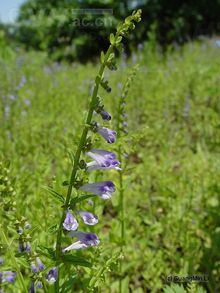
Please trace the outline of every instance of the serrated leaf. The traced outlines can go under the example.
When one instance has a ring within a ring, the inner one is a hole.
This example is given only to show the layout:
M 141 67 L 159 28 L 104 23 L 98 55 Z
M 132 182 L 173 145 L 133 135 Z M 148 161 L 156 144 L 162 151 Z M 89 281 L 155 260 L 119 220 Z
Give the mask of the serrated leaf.
M 64 203 L 65 201 L 64 197 L 60 194 L 51 188 L 49 187 L 42 187 L 49 192 L 53 197 L 57 199 L 61 202 Z

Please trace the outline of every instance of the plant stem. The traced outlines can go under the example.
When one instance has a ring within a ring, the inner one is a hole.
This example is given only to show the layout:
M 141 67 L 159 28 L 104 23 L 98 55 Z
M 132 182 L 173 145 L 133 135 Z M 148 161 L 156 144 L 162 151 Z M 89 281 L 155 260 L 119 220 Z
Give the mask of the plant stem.
M 1 225 L 0 230 L 0 234 L 2 239 L 6 245 L 8 249 L 10 256 L 11 259 L 16 269 L 16 271 L 20 285 L 22 288 L 22 292 L 27 293 L 28 293 L 27 288 L 26 288 L 24 280 L 19 267 L 17 263 L 16 259 L 10 247 L 10 244 L 3 230 L 3 228 Z
M 123 248 L 125 240 L 125 230 L 124 211 L 124 195 L 123 176 L 123 168 L 119 173 L 119 207 L 120 215 L 121 233 L 120 238 L 121 236 L 120 243 L 120 265 L 119 270 L 120 274 L 119 287 L 119 293 L 122 293 L 122 266 L 123 258 L 122 260 L 123 252 Z M 122 152 L 121 145 L 119 145 L 118 152 L 119 163 L 120 162 L 122 162 Z
M 90 103 L 89 109 L 86 120 L 84 128 L 78 145 L 75 155 L 73 167 L 71 174 L 70 180 L 64 205 L 63 208 L 62 215 L 60 220 L 58 232 L 57 231 L 56 249 L 55 254 L 56 252 L 56 266 L 58 266 L 60 262 L 61 250 L 62 226 L 65 219 L 65 212 L 68 208 L 72 192 L 73 187 L 75 183 L 77 177 L 77 173 L 80 159 L 83 147 L 85 146 L 86 138 L 87 140 L 87 135 L 89 130 L 88 125 L 90 125 L 92 121 L 94 106 L 97 99 L 97 96 L 101 80 L 102 77 L 106 66 L 106 63 L 109 57 L 113 50 L 113 45 L 110 45 L 107 52 L 106 51 L 104 62 L 101 64 L 98 75 L 100 78 L 96 80 L 95 87 L 94 87 Z M 60 274 L 58 269 L 58 277 L 56 282 L 55 283 L 55 292 L 58 293 L 59 291 L 59 284 Z

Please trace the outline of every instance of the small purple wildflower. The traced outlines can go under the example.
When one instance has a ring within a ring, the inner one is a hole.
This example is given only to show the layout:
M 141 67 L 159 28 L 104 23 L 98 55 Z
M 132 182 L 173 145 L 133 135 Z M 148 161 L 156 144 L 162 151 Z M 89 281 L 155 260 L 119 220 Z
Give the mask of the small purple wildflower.
M 9 95 L 9 99 L 12 101 L 15 101 L 17 98 L 17 96 L 15 95 Z
M 52 283 L 56 282 L 58 275 L 58 269 L 57 267 L 53 267 L 48 273 L 46 277 L 47 281 L 51 284 L 54 284 Z
M 37 290 L 38 289 L 42 289 L 43 287 L 43 285 L 41 281 L 38 281 L 36 285 Z
M 97 126 L 97 131 L 107 142 L 111 144 L 115 142 L 116 140 L 116 135 L 117 135 L 116 131 L 109 129 L 109 128 Z
M 31 253 L 31 244 L 29 242 L 25 243 L 20 242 L 19 245 L 18 250 L 20 253 L 25 252 L 29 253 L 30 251 Z
M 15 279 L 16 275 L 16 273 L 11 271 L 2 271 L 4 272 L 0 272 L 0 280 L 3 282 L 13 283 Z
M 39 257 L 36 257 L 35 261 L 31 263 L 31 270 L 33 273 L 37 273 L 44 270 L 45 269 L 45 265 L 44 265 Z
M 122 170 L 118 167 L 120 164 L 120 162 L 115 159 L 116 157 L 117 156 L 113 153 L 108 151 L 102 150 L 92 149 L 91 151 L 87 152 L 87 155 L 94 159 L 94 161 L 87 163 L 87 170 L 90 171 L 96 170 L 99 169 L 111 169 Z
M 85 224 L 90 225 L 96 225 L 98 222 L 98 217 L 89 212 L 84 211 L 80 211 L 78 212 L 80 216 L 83 220 Z
M 28 230 L 32 227 L 31 226 L 27 221 L 24 226 L 24 229 Z
M 110 121 L 112 117 L 111 116 L 109 113 L 103 110 L 98 114 L 100 114 L 103 120 L 105 120 Z
M 30 293 L 35 293 L 35 287 L 34 282 L 31 282 L 31 284 L 28 291 Z
M 39 271 L 37 266 L 35 262 L 31 262 L 31 269 L 32 273 L 37 273 Z
M 39 257 L 36 257 L 36 263 L 39 269 L 39 271 L 43 271 L 45 269 L 45 265 L 44 265 Z
M 0 265 L 3 265 L 4 263 L 4 259 L 2 258 L 0 258 Z
M 30 106 L 31 103 L 29 99 L 24 99 L 24 103 L 26 106 Z
M 104 182 L 89 183 L 84 185 L 80 187 L 80 190 L 93 193 L 94 194 L 99 196 L 103 199 L 107 199 L 111 198 L 111 194 L 116 191 L 114 183 L 111 181 L 102 181 Z
M 69 231 L 73 231 L 77 230 L 78 226 L 78 222 L 77 221 L 74 217 L 70 212 L 67 212 L 66 215 L 66 217 L 64 221 L 63 226 L 64 229 Z
M 70 237 L 74 237 L 78 238 L 78 241 L 72 244 L 64 249 L 63 248 L 63 252 L 66 252 L 71 250 L 75 250 L 83 248 L 89 248 L 87 247 L 97 246 L 100 242 L 96 234 L 91 233 L 77 232 L 71 231 L 69 234 Z

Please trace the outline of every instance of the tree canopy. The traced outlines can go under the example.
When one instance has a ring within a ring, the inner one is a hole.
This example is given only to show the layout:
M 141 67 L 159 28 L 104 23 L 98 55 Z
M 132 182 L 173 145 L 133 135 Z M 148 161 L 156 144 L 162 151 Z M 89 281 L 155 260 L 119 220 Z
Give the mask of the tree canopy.
M 181 1 L 149 0 L 124 0 L 120 1 L 110 0 L 95 1 L 95 0 L 28 0 L 21 6 L 15 29 L 15 38 L 27 48 L 33 48 L 39 50 L 45 50 L 54 58 L 58 60 L 66 59 L 70 61 L 76 60 L 85 61 L 90 58 L 96 56 L 97 52 L 107 47 L 107 37 L 114 30 L 115 24 L 119 23 L 124 17 L 130 14 L 132 10 L 141 8 L 143 12 L 143 20 L 136 31 L 130 38 L 126 50 L 130 51 L 134 43 L 143 43 L 147 38 L 148 32 L 153 29 L 157 41 L 163 45 L 169 44 L 175 42 L 182 43 L 191 37 L 195 37 L 199 35 L 206 35 L 220 30 L 218 21 L 219 17 L 218 12 L 220 9 L 220 0 L 206 1 L 208 0 Z

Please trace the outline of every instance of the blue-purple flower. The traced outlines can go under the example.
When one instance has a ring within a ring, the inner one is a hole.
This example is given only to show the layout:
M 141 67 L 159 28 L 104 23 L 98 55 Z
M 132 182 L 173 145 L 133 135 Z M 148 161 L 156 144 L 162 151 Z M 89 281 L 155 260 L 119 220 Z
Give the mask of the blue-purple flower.
M 116 155 L 112 152 L 107 151 L 103 150 L 93 149 L 88 152 L 87 151 L 87 155 L 91 157 L 94 161 L 87 163 L 87 170 L 90 171 L 96 170 L 99 169 L 112 169 L 121 170 L 119 167 L 120 163 L 117 159 L 116 161 Z
M 117 135 L 116 131 L 109 129 L 109 128 L 97 126 L 97 127 L 96 131 L 109 143 L 111 144 L 115 142 L 116 140 L 116 135 Z
M 31 253 L 31 244 L 29 242 L 25 243 L 20 242 L 19 245 L 18 250 L 20 253 L 25 252 L 29 253 L 30 251 Z
M 72 232 L 69 233 L 70 238 L 71 237 L 75 237 L 79 240 L 78 241 L 72 244 L 64 249 L 63 248 L 63 252 L 67 252 L 73 250 L 74 250 L 91 247 L 93 246 L 97 246 L 100 242 L 96 234 L 91 233 L 77 232 L 72 231 Z
M 36 257 L 35 262 L 34 260 L 31 264 L 31 270 L 33 273 L 37 273 L 44 270 L 45 269 L 45 265 L 44 265 L 39 257 Z
M 65 230 L 69 231 L 73 231 L 77 230 L 78 226 L 78 222 L 77 221 L 74 217 L 70 212 L 67 212 L 66 215 L 66 217 L 63 223 L 63 226 Z
M 78 212 L 80 216 L 83 220 L 85 224 L 90 225 L 96 225 L 98 222 L 98 217 L 89 212 L 84 211 L 80 211 Z
M 51 284 L 53 284 L 55 281 L 56 283 L 56 281 L 58 277 L 58 269 L 57 267 L 53 267 L 48 273 L 46 277 L 47 281 Z
M 0 272 L 0 281 L 3 282 L 13 283 L 15 279 L 16 275 L 16 273 L 11 271 L 2 271 L 4 272 Z
M 114 183 L 111 181 L 104 181 L 102 182 L 91 183 L 85 184 L 84 185 L 80 187 L 80 190 L 93 193 L 94 194 L 99 196 L 103 199 L 107 199 L 111 198 L 112 193 L 115 192 L 116 189 Z
M 101 116 L 103 120 L 105 120 L 110 121 L 111 119 L 111 115 L 107 112 L 105 110 L 101 110 L 103 111 L 99 111 L 101 112 L 99 113 Z

